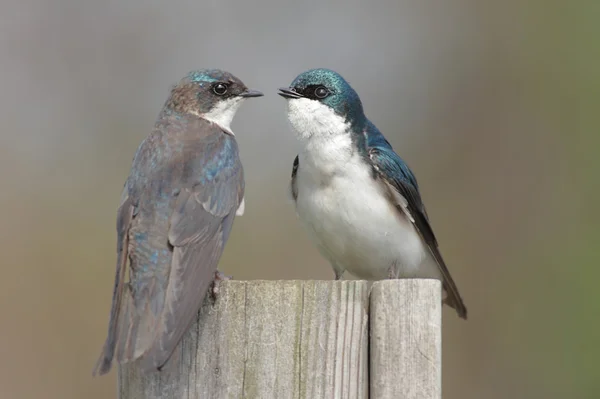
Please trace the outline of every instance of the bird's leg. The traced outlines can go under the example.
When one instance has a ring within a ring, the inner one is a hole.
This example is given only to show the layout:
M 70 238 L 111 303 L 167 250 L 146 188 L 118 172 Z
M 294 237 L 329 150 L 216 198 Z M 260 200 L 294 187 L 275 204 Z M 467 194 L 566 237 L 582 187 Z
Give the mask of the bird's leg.
M 398 279 L 399 277 L 399 272 L 396 261 L 394 261 L 390 267 L 388 269 L 388 279 Z
M 216 270 L 214 276 L 214 278 L 211 293 L 213 300 L 216 300 L 219 293 L 219 286 L 221 281 L 231 280 L 233 276 L 228 276 L 218 270 Z
M 335 279 L 336 281 L 341 280 L 343 275 L 345 271 L 345 269 L 339 267 L 338 265 L 334 264 L 332 266 L 334 270 L 335 275 Z
M 453 307 L 451 301 L 450 297 L 448 294 L 447 290 L 444 287 L 442 290 L 442 304 L 445 304 L 449 306 Z

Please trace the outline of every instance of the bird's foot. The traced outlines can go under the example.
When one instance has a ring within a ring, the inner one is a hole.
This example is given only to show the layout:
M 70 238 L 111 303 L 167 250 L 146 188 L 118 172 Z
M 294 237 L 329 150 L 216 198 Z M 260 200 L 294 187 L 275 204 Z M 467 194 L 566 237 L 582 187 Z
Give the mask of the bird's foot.
M 211 292 L 213 300 L 216 300 L 219 293 L 220 287 L 220 282 L 222 281 L 231 280 L 233 276 L 228 276 L 218 270 L 216 271 L 215 271 L 212 289 Z
M 444 287 L 442 290 L 442 304 L 445 304 L 452 307 L 451 301 L 447 291 Z
M 395 261 L 388 269 L 388 274 L 387 278 L 390 279 L 398 279 L 399 277 L 398 269 Z

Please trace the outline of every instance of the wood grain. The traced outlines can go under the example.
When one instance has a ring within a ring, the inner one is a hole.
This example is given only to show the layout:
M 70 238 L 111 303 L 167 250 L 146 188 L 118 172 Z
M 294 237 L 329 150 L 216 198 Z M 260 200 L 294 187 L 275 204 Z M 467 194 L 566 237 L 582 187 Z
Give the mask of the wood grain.
M 133 363 L 119 366 L 119 397 L 123 399 L 240 398 L 368 398 L 368 316 L 369 300 L 367 283 L 362 281 L 225 281 L 220 284 L 220 292 L 215 303 L 210 297 L 205 300 L 198 317 L 163 370 L 159 372 L 144 374 Z
M 441 399 L 441 283 L 437 280 L 413 279 L 380 281 L 373 284 L 370 300 L 370 335 L 370 391 L 372 399 Z

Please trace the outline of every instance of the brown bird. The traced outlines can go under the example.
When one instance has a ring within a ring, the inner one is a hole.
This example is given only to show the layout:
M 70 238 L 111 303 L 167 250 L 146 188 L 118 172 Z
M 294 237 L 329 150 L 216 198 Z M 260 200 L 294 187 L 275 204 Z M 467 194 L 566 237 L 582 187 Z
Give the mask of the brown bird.
M 239 79 L 227 72 L 216 70 L 192 71 L 172 89 L 152 132 L 142 143 L 136 152 L 130 174 L 126 181 L 117 215 L 117 264 L 108 335 L 93 374 L 105 374 L 110 370 L 114 357 L 120 364 L 137 360 L 145 371 L 159 370 L 168 360 L 197 313 L 217 270 L 217 266 L 230 233 L 236 214 L 242 214 L 244 209 L 244 178 L 236 141 L 229 124 L 245 98 L 263 96 L 259 91 L 249 89 Z

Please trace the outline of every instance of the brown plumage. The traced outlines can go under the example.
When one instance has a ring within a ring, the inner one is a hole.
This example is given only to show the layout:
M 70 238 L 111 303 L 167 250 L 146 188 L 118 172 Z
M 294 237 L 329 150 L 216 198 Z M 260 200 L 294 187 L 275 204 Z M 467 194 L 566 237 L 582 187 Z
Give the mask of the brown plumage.
M 219 82 L 225 82 L 233 100 L 249 91 L 240 80 L 225 72 L 213 70 L 191 73 L 175 87 L 157 121 L 153 131 L 141 144 L 135 156 L 130 175 L 125 184 L 117 218 L 117 265 L 108 336 L 93 374 L 104 374 L 110 370 L 114 358 L 120 363 L 138 360 L 142 368 L 149 371 L 160 369 L 167 361 L 196 315 L 214 276 L 237 211 L 243 203 L 244 189 L 243 169 L 239 158 L 237 142 L 227 126 L 221 126 L 203 118 L 220 101 L 227 100 L 226 96 L 197 100 L 199 96 L 210 96 L 212 88 Z

